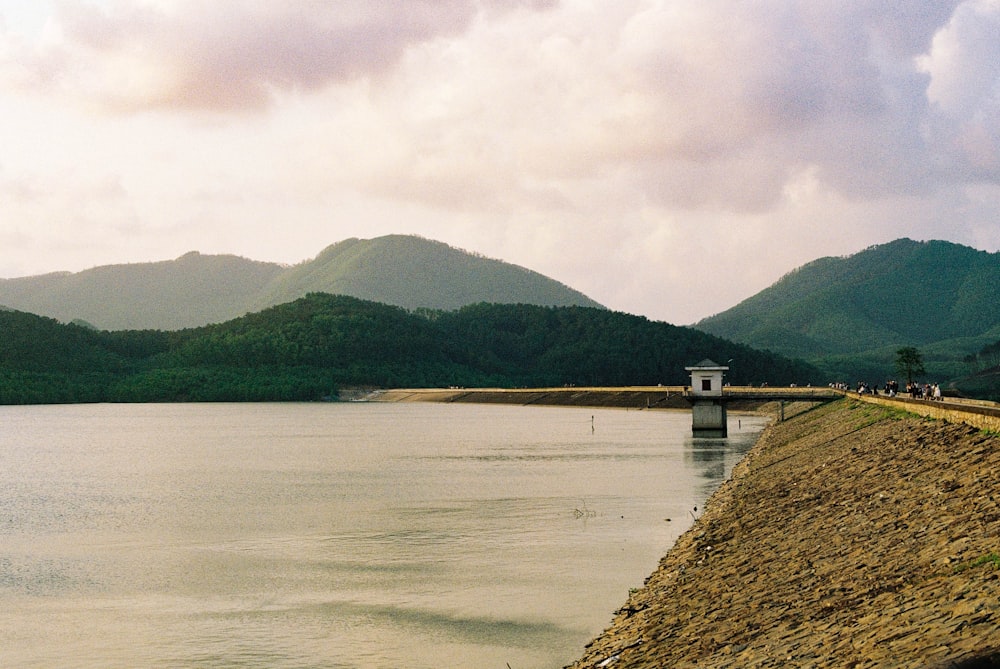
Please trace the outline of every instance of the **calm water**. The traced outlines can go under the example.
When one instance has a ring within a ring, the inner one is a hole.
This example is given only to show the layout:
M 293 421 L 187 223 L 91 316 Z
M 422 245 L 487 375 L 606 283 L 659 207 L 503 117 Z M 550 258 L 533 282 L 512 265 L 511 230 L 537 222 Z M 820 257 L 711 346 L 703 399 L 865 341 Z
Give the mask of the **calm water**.
M 0 667 L 338 667 L 521 669 L 562 667 L 580 655 L 584 644 L 607 626 L 631 587 L 639 587 L 711 492 L 756 438 L 764 420 L 733 416 L 728 440 L 691 440 L 689 413 L 439 404 L 189 404 L 0 407 Z

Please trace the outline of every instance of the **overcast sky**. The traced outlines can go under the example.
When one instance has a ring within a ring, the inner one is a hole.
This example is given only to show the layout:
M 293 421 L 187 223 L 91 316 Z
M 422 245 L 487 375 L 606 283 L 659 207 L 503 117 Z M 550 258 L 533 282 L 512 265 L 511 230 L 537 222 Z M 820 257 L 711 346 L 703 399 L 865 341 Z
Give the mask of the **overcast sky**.
M 580 290 L 611 308 L 683 325 L 727 309 L 811 259 L 848 254 L 901 237 L 949 240 L 992 252 L 1000 251 L 1000 0 L 830 0 L 281 0 L 0 0 L 0 278 L 173 258 L 192 250 L 287 263 L 301 262 L 345 238 L 409 232 L 536 270 Z M 913 268 L 916 280 L 933 281 L 934 268 Z

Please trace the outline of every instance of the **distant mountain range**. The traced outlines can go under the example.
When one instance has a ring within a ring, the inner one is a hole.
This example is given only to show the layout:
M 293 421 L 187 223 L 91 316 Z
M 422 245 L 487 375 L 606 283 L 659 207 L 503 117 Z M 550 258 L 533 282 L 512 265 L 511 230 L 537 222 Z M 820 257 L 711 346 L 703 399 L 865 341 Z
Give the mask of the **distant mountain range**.
M 919 242 L 902 238 L 849 256 L 820 258 L 793 271 L 768 288 L 724 312 L 696 323 L 694 328 L 759 349 L 807 360 L 834 374 L 853 374 L 848 378 L 853 384 L 856 376 L 877 382 L 892 374 L 896 348 L 903 346 L 918 346 L 925 358 L 928 373 L 945 380 L 969 373 L 962 361 L 1000 339 L 1000 255 L 942 241 Z
M 349 239 L 328 247 L 313 259 L 291 267 L 232 256 L 190 253 L 170 261 L 98 267 L 78 273 L 58 273 L 0 281 L 0 306 L 106 330 L 176 330 L 224 322 L 316 293 L 338 294 L 413 310 L 424 308 L 448 312 L 476 303 L 604 308 L 583 294 L 531 270 L 414 236 L 391 235 L 368 240 Z M 915 346 L 923 353 L 929 379 L 947 381 L 979 374 L 974 383 L 979 394 L 1000 394 L 1000 370 L 994 360 L 1000 340 L 1000 256 L 949 242 L 901 239 L 845 257 L 823 257 L 792 271 L 773 285 L 732 308 L 695 324 L 695 329 L 750 347 L 809 362 L 828 380 L 880 382 L 894 374 L 895 351 L 901 346 Z M 732 377 L 742 378 L 735 359 Z
M 316 258 L 291 267 L 228 255 L 202 255 L 194 251 L 171 261 L 103 266 L 76 273 L 66 272 L 0 280 L 0 305 L 68 322 L 82 321 L 97 328 L 110 330 L 141 329 L 173 330 L 226 321 L 250 312 L 293 301 L 311 292 L 341 294 L 410 309 L 453 310 L 473 303 L 519 303 L 543 306 L 602 306 L 579 292 L 541 274 L 516 265 L 484 257 L 416 236 L 390 235 L 369 240 L 349 239 L 326 248 Z

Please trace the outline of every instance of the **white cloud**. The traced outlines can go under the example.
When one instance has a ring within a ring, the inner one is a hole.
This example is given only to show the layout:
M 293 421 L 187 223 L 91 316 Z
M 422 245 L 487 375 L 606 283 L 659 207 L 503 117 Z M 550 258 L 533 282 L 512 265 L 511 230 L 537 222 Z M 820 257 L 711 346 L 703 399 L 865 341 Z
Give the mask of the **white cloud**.
M 171 258 L 194 248 L 294 263 L 343 238 L 401 232 L 417 233 L 544 272 L 613 307 L 681 323 L 723 310 L 816 256 L 848 254 L 897 237 L 944 238 L 990 250 L 999 249 L 1000 7 L 996 0 L 808 3 L 785 0 L 739 4 L 723 0 L 367 1 L 108 0 L 99 4 L 63 0 L 39 37 L 0 31 L 1 190 L 30 186 L 51 196 L 0 202 L 0 237 L 22 252 L 24 269 L 73 269 L 111 261 Z M 697 281 L 706 251 L 714 254 L 726 278 Z M 83 216 L 91 239 L 72 253 L 70 222 Z
M 951 159 L 956 178 L 979 179 L 995 182 L 1000 176 L 1000 3 L 993 0 L 975 0 L 961 4 L 947 24 L 935 36 L 930 52 L 919 59 L 919 65 L 931 78 L 927 92 L 937 114 L 934 119 L 933 132 L 944 153 Z
M 225 110 L 262 109 L 272 102 L 273 92 L 292 90 L 314 91 L 332 83 L 381 74 L 391 69 L 409 46 L 462 31 L 481 10 L 475 0 L 445 0 L 400 3 L 388 0 L 345 0 L 335 3 L 312 0 L 278 3 L 255 0 L 216 0 L 207 3 L 193 0 L 124 0 L 96 5 L 62 0 L 48 34 L 33 53 L 21 53 L 17 59 L 23 84 L 43 90 L 56 90 L 104 110 L 135 111 L 160 108 Z M 543 9 L 550 3 L 501 0 L 483 3 L 490 11 L 512 10 L 526 6 Z

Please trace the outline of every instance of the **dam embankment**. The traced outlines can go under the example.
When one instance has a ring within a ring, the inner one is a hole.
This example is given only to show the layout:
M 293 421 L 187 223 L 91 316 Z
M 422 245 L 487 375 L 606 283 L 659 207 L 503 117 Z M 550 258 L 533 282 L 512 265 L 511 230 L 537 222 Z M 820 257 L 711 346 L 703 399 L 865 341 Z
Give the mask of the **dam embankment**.
M 408 402 L 486 403 L 502 404 L 595 407 L 640 408 L 661 408 L 690 409 L 690 405 L 685 398 L 682 386 L 661 387 L 576 388 L 484 389 L 480 388 L 472 389 L 457 388 L 447 389 L 402 389 L 379 391 L 373 397 L 379 401 Z
M 631 592 L 605 632 L 589 643 L 571 669 L 736 668 L 808 667 L 817 668 L 963 668 L 1000 666 L 1000 440 L 988 414 L 984 430 L 960 408 L 847 397 L 803 411 L 769 427 L 642 587 Z M 560 403 L 590 406 L 643 406 L 650 396 L 619 396 L 614 400 L 587 395 Z M 508 393 L 459 399 L 447 393 L 434 400 L 430 395 L 385 398 L 395 401 L 518 401 Z M 528 399 L 554 403 L 541 396 Z
M 827 667 L 963 667 L 1000 666 L 1000 437 L 968 425 L 920 417 L 889 407 L 844 398 L 769 427 L 711 500 L 693 527 L 680 538 L 642 588 L 633 592 L 607 629 L 572 667 L 680 668 Z
M 647 387 L 570 387 L 511 389 L 462 388 L 440 389 L 405 389 L 383 390 L 364 394 L 361 398 L 376 401 L 399 402 L 487 403 L 500 404 L 619 408 L 634 409 L 681 409 L 690 411 L 691 405 L 686 396 L 686 388 L 679 386 L 651 386 Z M 758 410 L 768 400 L 755 398 L 751 395 L 730 400 L 728 404 L 732 410 Z M 808 396 L 809 389 L 797 389 L 800 394 Z M 788 390 L 793 398 L 796 391 Z

